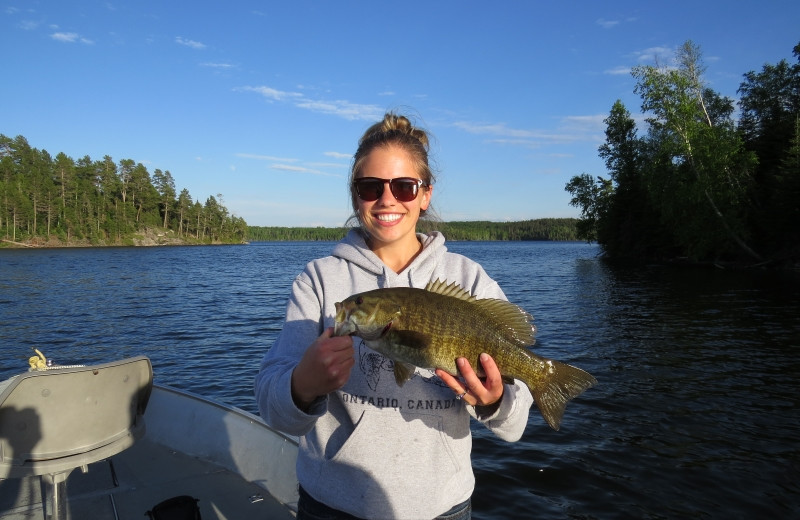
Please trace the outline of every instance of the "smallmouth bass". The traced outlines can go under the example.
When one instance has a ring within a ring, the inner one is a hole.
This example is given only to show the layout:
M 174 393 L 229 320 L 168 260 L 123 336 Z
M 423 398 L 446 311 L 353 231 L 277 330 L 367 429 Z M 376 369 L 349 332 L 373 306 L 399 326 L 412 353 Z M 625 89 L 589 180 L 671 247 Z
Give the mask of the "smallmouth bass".
M 550 427 L 558 431 L 567 402 L 595 384 L 597 380 L 586 372 L 570 365 L 538 356 L 527 348 L 533 345 L 536 330 L 530 314 L 512 303 L 498 299 L 478 299 L 454 283 L 450 284 L 438 280 L 428 284 L 425 289 L 405 288 L 378 289 L 353 295 L 341 302 L 337 302 L 334 335 L 358 335 L 369 347 L 393 360 L 395 380 L 401 386 L 410 378 L 416 367 L 431 369 L 440 368 L 455 376 L 459 375 L 455 360 L 461 356 L 469 360 L 479 377 L 485 376 L 478 356 L 486 352 L 494 359 L 506 384 L 518 379 L 527 385 L 543 417 Z

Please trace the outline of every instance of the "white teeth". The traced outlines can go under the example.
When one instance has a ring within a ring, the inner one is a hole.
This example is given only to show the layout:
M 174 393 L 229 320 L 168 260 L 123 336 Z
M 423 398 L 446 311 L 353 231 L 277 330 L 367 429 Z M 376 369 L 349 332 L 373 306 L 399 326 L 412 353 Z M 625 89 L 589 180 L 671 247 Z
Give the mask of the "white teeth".
M 378 216 L 377 214 L 377 219 L 382 221 L 389 222 L 395 221 L 400 219 L 402 215 L 398 214 L 379 214 Z

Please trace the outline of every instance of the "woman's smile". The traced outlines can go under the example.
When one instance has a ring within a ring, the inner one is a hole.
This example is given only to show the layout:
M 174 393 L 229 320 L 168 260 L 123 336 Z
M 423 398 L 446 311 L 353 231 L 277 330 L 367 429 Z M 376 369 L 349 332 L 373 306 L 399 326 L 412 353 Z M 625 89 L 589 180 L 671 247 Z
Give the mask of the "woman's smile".
M 381 213 L 375 215 L 375 218 L 382 222 L 382 223 L 391 224 L 395 223 L 403 217 L 403 215 L 398 213 Z

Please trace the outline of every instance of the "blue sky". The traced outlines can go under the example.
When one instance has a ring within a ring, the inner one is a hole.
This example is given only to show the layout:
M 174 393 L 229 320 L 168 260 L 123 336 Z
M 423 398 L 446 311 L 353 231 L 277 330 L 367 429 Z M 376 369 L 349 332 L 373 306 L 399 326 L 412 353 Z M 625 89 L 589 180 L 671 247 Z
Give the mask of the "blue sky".
M 254 226 L 339 226 L 350 215 L 346 184 L 350 160 L 360 134 L 388 109 L 412 113 L 435 137 L 432 151 L 438 176 L 433 203 L 444 220 L 509 220 L 578 216 L 563 188 L 573 175 L 606 173 L 596 149 L 604 140 L 604 119 L 617 98 L 636 116 L 640 106 L 629 71 L 632 66 L 668 60 L 675 48 L 690 38 L 702 48 L 710 88 L 734 99 L 744 73 L 792 57 L 791 50 L 800 40 L 800 1 L 732 2 L 728 1 L 614 2 L 330 1 L 44 1 L 0 0 L 0 47 L 3 53 L 0 87 L 0 133 L 12 137 L 23 135 L 35 147 L 78 157 L 132 159 L 149 169 L 170 170 L 178 189 L 187 188 L 195 201 L 222 194 L 225 207 Z

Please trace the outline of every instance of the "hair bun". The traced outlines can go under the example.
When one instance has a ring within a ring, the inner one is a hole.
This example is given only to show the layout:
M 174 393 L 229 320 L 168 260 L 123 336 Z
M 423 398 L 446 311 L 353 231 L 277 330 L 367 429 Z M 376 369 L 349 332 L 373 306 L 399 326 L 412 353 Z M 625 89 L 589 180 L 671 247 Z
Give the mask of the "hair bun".
M 415 127 L 412 123 L 406 116 L 397 114 L 393 112 L 387 112 L 384 116 L 383 120 L 371 126 L 364 134 L 359 141 L 359 145 L 371 140 L 380 141 L 391 141 L 391 134 L 399 134 L 412 137 L 419 141 L 427 153 L 429 146 L 429 141 L 427 133 L 420 128 Z

